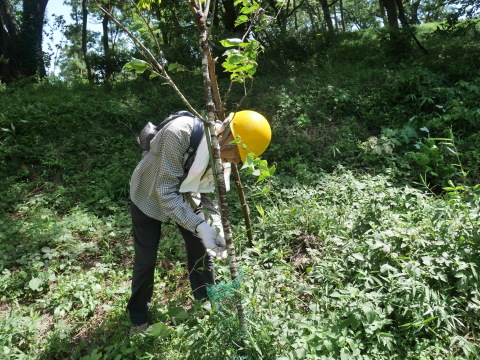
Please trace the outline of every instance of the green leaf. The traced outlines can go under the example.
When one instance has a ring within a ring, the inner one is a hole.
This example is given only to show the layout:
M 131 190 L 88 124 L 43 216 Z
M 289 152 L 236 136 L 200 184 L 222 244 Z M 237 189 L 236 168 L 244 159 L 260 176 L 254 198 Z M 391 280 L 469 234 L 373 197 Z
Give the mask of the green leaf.
M 248 175 L 252 174 L 255 170 L 255 165 L 254 158 L 250 152 L 247 156 L 246 161 L 243 165 L 241 169 L 244 170 L 246 170 L 246 174 Z
M 410 326 L 419 327 L 438 318 L 440 317 L 438 316 L 434 316 L 418 322 L 412 323 L 407 323 L 403 325 L 400 326 L 402 327 L 408 327 Z
M 248 21 L 249 21 L 249 20 L 248 16 L 244 15 L 240 15 L 236 20 L 235 22 L 235 26 L 241 25 L 242 24 Z
M 160 76 L 160 74 L 156 71 L 152 71 L 149 77 L 150 79 L 155 78 Z M 166 83 L 162 83 L 162 85 L 169 85 Z
M 152 6 L 152 4 L 156 3 L 160 4 L 161 2 L 161 0 L 139 0 L 138 5 L 139 8 L 142 9 L 150 9 Z
M 124 66 L 124 68 L 135 70 L 135 71 L 137 74 L 141 74 L 145 72 L 146 70 L 150 69 L 150 64 L 143 60 L 137 59 L 132 59 L 131 61 L 126 63 Z
M 240 54 L 232 54 L 228 56 L 226 61 L 227 61 L 228 64 L 237 64 L 245 61 L 248 60 L 248 57 L 244 55 Z
M 254 153 L 250 152 L 247 156 L 246 161 L 243 165 L 241 169 L 246 171 L 246 175 L 253 175 L 258 177 L 257 183 L 261 183 L 263 181 L 267 178 L 273 176 L 276 170 L 276 166 L 274 165 L 268 168 L 268 163 L 266 160 L 262 160 L 260 157 L 256 157 Z
M 348 360 L 350 359 L 350 355 L 348 351 L 344 347 L 342 350 L 341 348 L 340 355 L 340 359 L 343 360 Z
M 155 336 L 161 339 L 167 338 L 169 336 L 173 333 L 173 329 L 171 328 L 167 325 L 161 322 L 158 322 L 148 327 L 146 331 L 146 333 L 150 335 Z
M 265 212 L 262 206 L 260 205 L 256 205 L 256 208 L 259 213 L 263 219 L 264 216 L 265 218 Z
M 38 278 L 32 278 L 29 283 L 29 286 L 32 290 L 36 291 L 40 291 L 44 282 L 42 279 Z
M 228 47 L 239 46 L 245 43 L 241 40 L 243 39 L 236 38 L 233 38 L 229 39 L 222 40 L 219 42 L 223 45 L 221 46 Z
M 431 317 L 423 321 L 422 324 L 425 324 L 434 320 L 440 317 L 438 316 L 433 316 L 435 317 Z
M 273 166 L 269 168 L 267 167 L 262 168 L 260 172 L 259 178 L 257 179 L 257 183 L 261 183 L 263 181 L 267 178 L 273 176 L 274 172 L 275 174 L 276 167 L 274 164 Z
M 171 71 L 175 71 L 179 72 L 182 71 L 186 71 L 186 68 L 180 64 L 176 63 L 173 63 L 168 65 L 168 70 Z
M 189 317 L 189 315 L 187 311 L 182 307 L 177 307 L 170 309 L 168 312 L 169 316 L 177 320 L 183 320 Z
M 430 140 L 437 141 L 452 141 L 452 139 L 448 138 L 430 138 Z

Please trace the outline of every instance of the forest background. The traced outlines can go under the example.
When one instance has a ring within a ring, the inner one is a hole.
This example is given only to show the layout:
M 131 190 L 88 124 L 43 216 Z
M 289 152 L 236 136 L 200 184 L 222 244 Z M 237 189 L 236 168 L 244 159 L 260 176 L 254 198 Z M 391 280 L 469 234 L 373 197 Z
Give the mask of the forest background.
M 54 24 L 66 37 L 56 48 L 43 52 L 46 0 L 0 0 L 0 213 L 0 358 L 11 359 L 475 359 L 479 358 L 479 241 L 480 33 L 478 0 L 284 1 L 223 1 L 216 3 L 211 44 L 221 89 L 231 89 L 226 109 L 253 109 L 265 115 L 273 127 L 273 141 L 263 158 L 276 167 L 275 175 L 261 180 L 241 171 L 254 223 L 254 244 L 248 243 L 240 206 L 233 190 L 228 197 L 242 279 L 241 290 L 247 311 L 249 338 L 245 348 L 239 347 L 239 330 L 234 317 L 217 312 L 203 313 L 194 305 L 189 294 L 183 245 L 172 223 L 164 226 L 148 334 L 129 336 L 129 323 L 124 311 L 129 292 L 133 252 L 128 206 L 128 179 L 140 156 L 135 137 L 147 121 L 157 122 L 185 107 L 176 94 L 148 71 L 138 75 L 140 53 L 117 26 L 90 1 L 71 1 L 72 23 L 56 17 Z M 161 2 L 139 2 L 161 45 L 167 69 L 195 108 L 203 110 L 205 101 L 195 25 L 186 3 L 168 0 Z M 238 38 L 247 31 L 260 50 L 253 79 L 231 82 L 221 40 Z M 101 3 L 149 47 L 154 47 L 131 3 L 111 0 Z M 229 282 L 228 265 L 218 262 L 218 279 Z M 100 33 L 88 28 L 89 17 L 103 24 Z M 242 22 L 243 16 L 250 18 L 260 13 L 264 22 Z

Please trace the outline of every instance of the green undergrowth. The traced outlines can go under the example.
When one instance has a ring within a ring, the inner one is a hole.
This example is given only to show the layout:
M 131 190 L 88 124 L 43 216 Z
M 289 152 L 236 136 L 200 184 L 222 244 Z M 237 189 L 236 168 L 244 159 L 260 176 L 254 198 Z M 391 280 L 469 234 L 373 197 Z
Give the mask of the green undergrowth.
M 181 106 L 171 90 L 159 84 L 150 84 L 147 91 L 144 83 L 117 84 L 111 87 L 97 87 L 80 84 L 70 85 L 58 82 L 37 84 L 37 85 L 10 87 L 0 94 L 3 104 L 0 113 L 1 132 L 0 165 L 4 175 L 0 181 L 4 191 L 1 201 L 3 210 L 10 210 L 19 199 L 38 193 L 56 193 L 55 207 L 66 211 L 79 204 L 92 208 L 96 207 L 99 212 L 109 211 L 107 202 L 128 197 L 128 179 L 139 155 L 135 137 L 147 121 L 159 122 Z
M 129 325 L 124 309 L 128 298 L 133 252 L 127 205 L 120 202 L 110 204 L 112 214 L 102 216 L 87 208 L 77 207 L 62 215 L 54 209 L 55 195 L 34 195 L 1 222 L 0 303 L 0 352 L 5 359 L 186 359 L 478 359 L 479 263 L 480 189 L 473 187 L 450 189 L 446 197 L 431 196 L 409 186 L 396 186 L 390 174 L 363 175 L 339 168 L 330 174 L 305 171 L 296 178 L 281 174 L 263 185 L 247 184 L 255 230 L 254 247 L 248 246 L 237 204 L 231 204 L 238 257 L 243 273 L 242 293 L 248 321 L 247 348 L 239 349 L 240 335 L 234 315 L 220 312 L 202 313 L 190 298 L 182 241 L 174 226 L 166 225 L 160 248 L 150 322 L 154 324 L 147 335 L 129 335 Z M 229 281 L 227 262 L 218 262 L 218 281 Z
M 175 226 L 165 223 L 159 253 L 148 335 L 129 335 L 129 321 L 124 311 L 130 290 L 133 249 L 128 204 L 128 181 L 139 158 L 135 137 L 147 121 L 160 122 L 169 114 L 184 108 L 172 90 L 160 83 L 140 80 L 103 86 L 49 82 L 0 86 L 0 359 L 252 359 L 479 359 L 479 186 L 479 112 L 478 38 L 438 38 L 427 32 L 421 36 L 430 52 L 428 57 L 414 56 L 395 62 L 376 51 L 373 34 L 348 34 L 344 44 L 293 70 L 258 77 L 245 100 L 244 89 L 233 88 L 228 104 L 230 111 L 238 105 L 232 99 L 243 99 L 241 107 L 259 111 L 269 119 L 273 132 L 272 144 L 262 156 L 278 169 L 274 177 L 260 184 L 242 174 L 254 223 L 255 244 L 249 246 L 235 192 L 229 192 L 229 208 L 244 283 L 240 287 L 246 311 L 248 336 L 243 349 L 238 324 L 229 308 L 205 314 L 190 296 L 183 241 Z M 178 83 L 189 99 L 203 100 L 202 82 L 197 86 L 189 74 Z M 228 285 L 230 276 L 226 260 L 217 264 L 218 280 Z

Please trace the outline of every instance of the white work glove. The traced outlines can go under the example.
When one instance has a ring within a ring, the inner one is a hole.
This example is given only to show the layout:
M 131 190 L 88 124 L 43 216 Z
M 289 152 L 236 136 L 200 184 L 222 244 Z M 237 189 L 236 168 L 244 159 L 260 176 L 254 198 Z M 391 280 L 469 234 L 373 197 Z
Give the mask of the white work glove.
M 219 234 L 215 228 L 209 225 L 204 221 L 197 226 L 196 230 L 197 234 L 201 239 L 207 250 L 212 250 L 208 252 L 220 259 L 226 258 L 226 243 L 224 237 Z

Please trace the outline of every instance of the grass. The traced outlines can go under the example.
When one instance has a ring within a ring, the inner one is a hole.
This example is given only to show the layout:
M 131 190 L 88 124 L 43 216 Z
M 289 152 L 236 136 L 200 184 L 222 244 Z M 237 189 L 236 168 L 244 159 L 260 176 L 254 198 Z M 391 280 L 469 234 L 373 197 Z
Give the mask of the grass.
M 304 172 L 301 187 L 297 179 L 281 176 L 254 191 L 255 246 L 248 249 L 239 219 L 236 215 L 237 252 L 244 271 L 243 293 L 249 313 L 251 342 L 247 355 L 257 359 L 330 358 L 421 359 L 475 359 L 478 355 L 478 321 L 475 315 L 480 305 L 478 263 L 479 191 L 466 189 L 445 199 L 432 197 L 410 187 L 396 187 L 386 175 L 372 177 L 339 169 L 334 175 Z M 232 358 L 240 353 L 234 344 L 221 341 L 229 329 L 227 320 L 218 313 L 202 314 L 195 307 L 189 293 L 182 242 L 172 226 L 166 227 L 161 245 L 151 320 L 162 328 L 151 336 L 129 336 L 129 323 L 123 309 L 128 298 L 133 253 L 127 207 L 112 204 L 116 215 L 99 216 L 79 207 L 61 216 L 50 208 L 48 201 L 38 196 L 2 221 L 2 289 L 0 325 L 2 355 L 8 359 L 118 359 L 122 358 L 203 359 L 223 358 L 225 348 Z M 219 263 L 219 280 L 228 280 L 227 263 Z M 237 214 L 239 209 L 232 205 L 232 213 Z
M 238 327 L 233 313 L 201 313 L 190 294 L 182 239 L 172 224 L 165 225 L 159 252 L 155 291 L 150 313 L 151 334 L 130 336 L 125 307 L 129 296 L 133 252 L 128 205 L 128 180 L 139 158 L 134 135 L 148 121 L 156 122 L 182 107 L 171 91 L 157 83 L 137 81 L 104 87 L 50 82 L 27 86 L 15 85 L 0 88 L 0 164 L 3 175 L 0 179 L 0 359 L 257 359 L 476 359 L 479 355 L 479 208 L 478 97 L 480 86 L 474 75 L 478 60 L 478 44 L 448 39 L 448 44 L 429 37 L 430 60 L 387 64 L 380 52 L 360 63 L 346 61 L 353 50 L 357 59 L 371 40 L 365 33 L 348 47 L 334 49 L 343 60 L 337 67 L 333 54 L 317 68 L 314 64 L 282 78 L 259 77 L 243 106 L 263 112 L 273 125 L 273 142 L 264 157 L 277 166 L 276 175 L 260 184 L 243 174 L 254 223 L 255 245 L 249 248 L 234 190 L 228 195 L 239 261 L 243 272 L 242 288 L 250 335 L 246 349 L 238 348 Z M 187 89 L 190 98 L 202 99 L 201 90 L 184 78 L 181 88 Z M 229 273 L 226 261 L 218 264 L 218 280 L 228 283 Z

